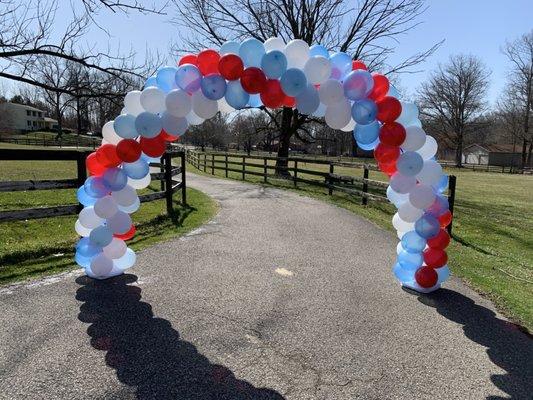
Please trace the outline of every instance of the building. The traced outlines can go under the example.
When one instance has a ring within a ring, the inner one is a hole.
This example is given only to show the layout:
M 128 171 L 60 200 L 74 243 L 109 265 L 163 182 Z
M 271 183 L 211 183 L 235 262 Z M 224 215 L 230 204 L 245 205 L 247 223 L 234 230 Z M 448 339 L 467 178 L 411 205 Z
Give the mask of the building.
M 5 103 L 0 103 L 0 128 L 13 131 L 30 131 L 46 129 L 57 129 L 58 125 L 57 120 L 46 117 L 44 112 L 34 107 L 13 103 L 7 102 Z
M 466 164 L 472 164 L 502 166 L 514 166 L 516 167 L 520 166 L 521 160 L 521 148 L 519 145 L 505 144 L 481 145 L 477 143 L 464 147 L 462 161 Z

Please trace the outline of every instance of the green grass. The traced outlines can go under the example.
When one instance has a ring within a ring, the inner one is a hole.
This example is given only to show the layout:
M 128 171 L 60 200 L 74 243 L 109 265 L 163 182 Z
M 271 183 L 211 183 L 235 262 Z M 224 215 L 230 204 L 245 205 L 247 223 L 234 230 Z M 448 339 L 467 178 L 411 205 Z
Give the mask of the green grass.
M 22 221 L 16 221 L 0 223 L 0 285 L 24 280 L 76 268 L 73 258 L 74 252 L 73 247 L 78 238 L 74 228 L 76 216 L 60 217 Z M 188 207 L 181 207 L 180 203 L 175 201 L 175 211 L 171 217 L 166 215 L 165 200 L 143 203 L 141 207 L 132 217 L 138 233 L 127 244 L 135 250 L 139 250 L 157 242 L 181 235 L 207 222 L 216 212 L 217 206 L 215 202 L 202 192 L 189 188 L 187 192 Z M 0 180 L 55 179 L 75 177 L 76 163 L 68 161 L 44 161 L 40 162 L 12 161 L 0 161 Z M 74 188 L 65 190 L 52 190 L 0 193 L 0 210 L 8 210 L 65 204 L 73 204 L 77 202 Z M 159 181 L 141 192 L 158 191 Z M 174 196 L 179 199 L 179 193 Z
M 516 322 L 533 332 L 533 176 L 478 172 L 456 169 L 451 169 L 446 172 L 457 176 L 457 188 L 453 227 L 454 239 L 449 248 L 449 265 L 453 274 L 461 278 L 470 286 L 491 298 L 503 313 Z M 326 189 L 300 183 L 296 190 L 291 180 L 270 179 L 266 185 L 295 191 L 348 209 L 389 230 L 393 231 L 391 219 L 396 209 L 392 205 L 369 201 L 369 206 L 362 206 L 360 197 L 336 192 L 328 197 Z M 362 169 L 343 167 L 335 167 L 336 174 L 362 177 Z M 325 171 L 330 168 L 326 165 L 320 165 L 299 162 L 298 166 L 302 168 Z M 370 171 L 370 178 L 387 182 L 387 177 L 379 172 Z M 252 183 L 263 184 L 263 177 L 247 175 L 246 180 Z M 229 172 L 229 178 L 242 180 L 242 173 Z M 301 174 L 302 178 L 323 180 L 323 178 L 310 175 Z M 188 164 L 189 171 L 205 174 L 200 171 Z M 215 170 L 215 175 L 223 177 L 225 171 Z M 263 168 L 247 168 L 261 173 Z M 263 160 L 249 160 L 258 164 Z M 206 174 L 210 175 L 211 170 L 208 166 Z M 234 160 L 242 161 L 242 157 Z

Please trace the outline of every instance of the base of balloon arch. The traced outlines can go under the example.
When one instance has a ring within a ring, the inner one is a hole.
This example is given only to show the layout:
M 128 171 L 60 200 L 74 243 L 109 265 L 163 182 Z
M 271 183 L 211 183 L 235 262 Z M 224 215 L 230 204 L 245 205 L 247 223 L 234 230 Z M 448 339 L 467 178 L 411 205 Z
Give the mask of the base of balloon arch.
M 413 291 L 417 293 L 426 294 L 431 293 L 441 288 L 441 285 L 439 284 L 431 288 L 424 288 L 419 285 L 416 282 L 412 281 L 414 282 L 401 283 L 402 288 L 406 289 L 409 291 Z

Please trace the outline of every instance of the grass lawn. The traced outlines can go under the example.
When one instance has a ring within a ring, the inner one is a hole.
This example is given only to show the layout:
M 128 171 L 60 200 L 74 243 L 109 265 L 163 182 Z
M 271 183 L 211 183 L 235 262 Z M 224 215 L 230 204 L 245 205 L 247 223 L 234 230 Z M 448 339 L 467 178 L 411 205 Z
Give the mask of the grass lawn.
M 449 265 L 453 274 L 460 277 L 476 290 L 490 297 L 499 308 L 511 319 L 533 331 L 533 176 L 478 172 L 455 169 L 451 169 L 446 172 L 457 176 L 457 186 L 453 232 L 454 239 L 449 248 Z M 278 179 L 270 179 L 266 185 L 288 189 L 332 203 L 350 210 L 389 230 L 393 230 L 391 219 L 395 211 L 393 205 L 369 201 L 369 206 L 362 206 L 360 197 L 335 192 L 329 197 L 326 189 L 300 183 L 296 190 L 292 182 Z M 335 167 L 336 174 L 362 177 L 362 170 L 348 167 Z M 328 171 L 329 166 L 298 162 L 299 168 Z M 370 171 L 370 179 L 387 181 L 387 177 L 379 172 Z M 246 180 L 253 183 L 263 184 L 263 177 L 247 175 Z M 242 179 L 242 173 L 229 172 L 229 178 Z M 301 174 L 302 178 L 323 180 L 323 177 Z M 262 167 L 247 168 L 247 170 L 262 172 Z M 188 164 L 189 171 L 203 173 L 192 166 Z M 215 175 L 223 177 L 225 171 L 215 170 Z M 262 160 L 249 160 L 250 163 L 262 164 Z M 242 161 L 241 157 L 229 161 Z M 210 175 L 211 170 L 208 166 L 206 172 Z M 240 169 L 239 165 L 231 168 Z
M 73 247 L 78 238 L 74 228 L 76 215 L 34 220 L 6 222 L 0 223 L 0 285 L 24 280 L 76 268 L 73 258 Z M 216 212 L 217 207 L 215 202 L 202 192 L 189 188 L 186 193 L 189 207 L 183 208 L 176 200 L 174 213 L 170 218 L 166 214 L 165 199 L 143 204 L 132 217 L 138 233 L 127 243 L 135 250 L 139 250 L 159 241 L 182 235 L 208 221 Z M 60 179 L 76 177 L 76 163 L 69 161 L 0 161 L 0 180 Z M 77 202 L 74 188 L 63 190 L 53 190 L 0 193 L 0 210 L 8 210 L 65 204 L 73 204 Z M 143 190 L 143 193 L 159 190 L 159 181 L 155 181 L 149 188 Z M 174 198 L 179 199 L 181 195 L 177 193 Z

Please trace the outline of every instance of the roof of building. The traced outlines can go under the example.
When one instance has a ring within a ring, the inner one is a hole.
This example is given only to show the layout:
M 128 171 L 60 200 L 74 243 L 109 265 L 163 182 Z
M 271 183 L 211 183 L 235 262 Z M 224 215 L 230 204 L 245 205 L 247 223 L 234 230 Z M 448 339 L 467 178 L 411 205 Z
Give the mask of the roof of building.
M 473 144 L 466 147 L 465 150 L 475 146 L 481 148 L 485 150 L 489 153 L 517 153 L 521 152 L 521 149 L 519 145 L 507 144 Z
M 43 111 L 34 107 L 17 103 L 5 102 L 6 103 L 1 103 L 3 104 L 11 106 L 13 106 L 25 109 L 25 110 L 29 110 L 34 111 L 43 112 Z
M 44 121 L 47 122 L 53 122 L 57 123 L 58 121 L 55 119 L 47 117 L 44 117 Z

